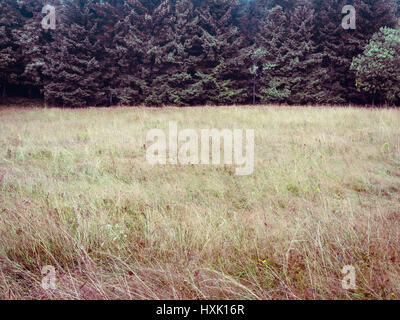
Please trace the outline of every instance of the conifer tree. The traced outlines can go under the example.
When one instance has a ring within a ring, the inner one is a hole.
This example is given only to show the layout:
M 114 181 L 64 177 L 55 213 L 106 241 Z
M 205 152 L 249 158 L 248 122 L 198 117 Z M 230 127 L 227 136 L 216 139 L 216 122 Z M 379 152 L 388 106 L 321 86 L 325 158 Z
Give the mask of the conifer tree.
M 144 97 L 139 97 L 145 84 L 138 76 L 140 67 L 140 61 L 138 61 L 138 56 L 143 49 L 143 41 L 138 41 L 138 21 L 135 20 L 141 16 L 133 10 L 132 2 L 116 0 L 106 0 L 95 4 L 91 9 L 95 12 L 93 15 L 93 20 L 96 24 L 95 36 L 100 45 L 100 49 L 96 54 L 96 58 L 99 63 L 101 74 L 100 81 L 106 96 L 108 106 L 114 103 L 127 104 L 133 104 L 142 101 Z
M 145 101 L 149 104 L 173 104 L 182 105 L 208 103 L 216 104 L 233 103 L 239 102 L 244 100 L 243 90 L 239 84 L 241 72 L 243 68 L 241 52 L 242 39 L 239 30 L 235 24 L 233 12 L 238 6 L 238 1 L 225 1 L 215 0 L 193 1 L 178 0 L 176 1 L 162 1 L 151 13 L 151 21 L 153 28 L 148 46 L 147 56 L 153 62 L 150 68 L 153 79 L 149 85 L 151 91 Z
M 0 3 L 0 73 L 0 96 L 6 96 L 6 89 L 9 84 L 18 84 L 18 77 L 21 72 L 21 68 L 19 65 L 19 61 L 21 58 L 19 51 L 20 49 L 17 43 L 14 31 L 22 26 L 23 22 L 22 16 L 19 11 L 16 2 L 11 0 L 2 0 Z
M 277 6 L 267 11 L 265 17 L 262 21 L 257 41 L 257 49 L 252 54 L 256 68 L 262 68 L 259 93 L 260 101 L 265 102 L 300 104 L 322 102 L 324 98 L 320 82 L 327 75 L 320 69 L 321 55 L 316 52 L 316 46 L 312 39 L 312 32 L 314 20 L 314 12 L 311 2 L 299 0 L 301 1 L 286 1 L 286 7 Z
M 196 10 L 202 30 L 200 38 L 201 42 L 201 60 L 196 73 L 200 80 L 197 84 L 199 92 L 202 97 L 206 98 L 206 103 L 220 104 L 228 104 L 241 103 L 249 99 L 249 95 L 246 89 L 248 85 L 248 78 L 246 74 L 249 65 L 246 61 L 245 48 L 246 42 L 242 33 L 240 33 L 239 24 L 235 17 L 239 8 L 239 2 L 235 0 L 211 0 L 201 2 L 199 6 Z
M 72 106 L 105 105 L 107 101 L 106 94 L 103 84 L 99 79 L 101 79 L 102 71 L 99 62 L 96 58 L 96 54 L 102 50 L 101 46 L 96 36 L 96 30 L 97 26 L 93 16 L 95 1 L 73 0 L 64 3 L 59 12 L 59 26 L 53 34 L 54 41 L 48 49 L 45 58 L 45 64 L 43 67 L 43 74 L 46 76 L 44 88 L 44 94 L 46 102 L 53 103 L 64 106 Z
M 285 76 L 290 78 L 290 86 L 291 94 L 288 103 L 295 104 L 320 103 L 325 100 L 325 95 L 322 89 L 322 81 L 328 77 L 326 70 L 321 68 L 322 58 L 322 54 L 318 53 L 316 43 L 312 40 L 313 34 L 313 29 L 315 21 L 315 11 L 312 3 L 306 0 L 299 0 L 294 3 L 292 8 L 287 11 L 290 15 L 290 22 L 288 35 L 286 35 L 290 50 L 290 59 L 285 66 L 287 66 Z
M 15 30 L 16 42 L 20 48 L 23 67 L 23 72 L 19 78 L 19 83 L 27 88 L 28 96 L 31 97 L 33 89 L 38 93 L 40 88 L 43 86 L 43 77 L 41 71 L 44 64 L 45 51 L 47 46 L 51 40 L 50 34 L 43 29 L 41 23 L 43 17 L 42 13 L 42 9 L 45 4 L 45 2 L 41 0 L 26 0 L 24 1 L 20 1 L 19 5 L 20 9 L 23 13 L 24 17 L 23 25 L 19 28 Z M 54 5 L 57 1 L 53 1 Z
M 192 91 L 194 67 L 198 58 L 189 51 L 192 49 L 191 38 L 197 30 L 193 7 L 191 1 L 166 1 L 161 2 L 151 13 L 151 21 L 153 29 L 148 46 L 149 50 L 147 54 L 153 62 L 151 73 L 153 79 L 151 82 L 151 91 L 145 101 L 148 103 L 157 105 L 164 104 L 175 104 L 180 105 L 189 104 L 194 102 L 196 93 Z

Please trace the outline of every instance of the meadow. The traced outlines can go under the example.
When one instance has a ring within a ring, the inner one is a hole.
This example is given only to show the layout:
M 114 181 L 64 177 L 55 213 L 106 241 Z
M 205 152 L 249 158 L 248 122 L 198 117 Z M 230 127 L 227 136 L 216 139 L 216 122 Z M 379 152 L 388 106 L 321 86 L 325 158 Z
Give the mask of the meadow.
M 0 107 L 0 299 L 400 299 L 400 109 L 368 109 L 344 107 L 289 107 L 263 106 L 175 108 L 101 108 L 71 109 L 16 107 Z M 146 133 L 153 128 L 168 130 L 168 121 L 177 121 L 180 128 L 255 129 L 255 159 L 253 175 L 235 177 L 233 165 L 150 165 L 146 160 Z M 56 274 L 56 290 L 43 290 L 41 269 L 47 265 L 55 266 Z M 356 289 L 344 290 L 342 268 L 347 265 L 354 266 L 356 273 Z

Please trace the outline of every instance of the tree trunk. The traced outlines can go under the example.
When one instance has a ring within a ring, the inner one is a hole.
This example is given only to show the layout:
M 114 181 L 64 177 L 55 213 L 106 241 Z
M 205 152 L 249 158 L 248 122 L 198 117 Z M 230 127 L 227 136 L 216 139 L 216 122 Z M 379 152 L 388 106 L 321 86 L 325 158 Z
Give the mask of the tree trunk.
M 254 76 L 253 81 L 253 105 L 255 105 L 256 90 L 255 86 L 256 88 L 255 78 Z
M 375 107 L 376 92 L 377 91 L 374 91 L 373 96 L 372 106 Z

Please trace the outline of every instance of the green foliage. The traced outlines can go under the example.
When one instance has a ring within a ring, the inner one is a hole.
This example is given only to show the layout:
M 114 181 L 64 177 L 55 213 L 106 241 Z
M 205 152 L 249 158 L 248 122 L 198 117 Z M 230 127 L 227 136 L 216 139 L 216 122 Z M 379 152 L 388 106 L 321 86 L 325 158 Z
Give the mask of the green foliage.
M 326 76 L 326 72 L 320 66 L 322 59 L 312 38 L 313 33 L 314 13 L 312 3 L 307 1 L 287 1 L 286 8 L 277 6 L 269 10 L 261 26 L 260 36 L 257 42 L 258 48 L 254 53 L 257 63 L 262 63 L 262 76 L 260 80 L 261 87 L 259 91 L 259 97 L 262 102 L 301 104 L 323 101 L 323 94 L 321 83 Z M 260 55 L 257 51 L 265 53 Z
M 162 104 L 191 105 L 204 103 L 223 104 L 229 104 L 243 101 L 242 89 L 238 88 L 237 76 L 245 66 L 242 62 L 241 47 L 243 40 L 239 30 L 235 25 L 232 10 L 239 5 L 235 0 L 224 1 L 220 0 L 194 2 L 196 1 L 177 0 L 179 1 L 165 1 L 151 14 L 152 28 L 148 54 L 154 62 L 151 68 L 152 79 L 148 97 L 144 100 L 148 104 Z M 159 37 L 160 33 L 164 37 Z
M 398 21 L 397 0 L 151 0 L 62 0 L 51 0 L 51 4 L 56 6 L 57 18 L 57 30 L 44 31 L 41 27 L 42 7 L 48 3 L 43 0 L 0 0 L 0 83 L 3 93 L 10 87 L 26 96 L 41 92 L 48 103 L 65 106 L 81 106 L 122 104 L 127 105 L 165 105 L 236 104 L 253 102 L 298 104 L 335 103 L 366 103 L 374 99 L 370 89 L 366 90 L 368 81 L 357 75 L 355 69 L 350 68 L 353 58 L 361 54 L 374 33 L 384 26 L 394 27 Z M 347 4 L 353 5 L 358 13 L 356 30 L 343 30 L 341 9 Z M 376 95 L 377 102 L 398 103 L 397 92 L 378 89 Z M 383 62 L 375 70 L 381 74 L 390 74 L 391 67 Z M 397 87 L 397 77 L 389 77 L 384 83 L 393 88 Z
M 17 83 L 18 76 L 21 72 L 21 68 L 18 65 L 18 61 L 20 57 L 18 54 L 19 48 L 16 37 L 13 31 L 21 27 L 22 25 L 22 17 L 14 1 L 10 0 L 2 0 L 0 3 L 0 35 L 1 33 L 0 42 L 0 85 L 6 86 L 6 83 L 13 84 Z
M 373 98 L 373 102 L 378 102 L 393 103 L 398 101 L 400 97 L 400 30 L 383 27 L 380 31 L 375 34 L 367 45 L 363 53 L 353 59 L 351 69 L 355 71 L 356 75 L 356 85 L 359 90 L 369 93 Z
M 361 103 L 369 102 L 364 95 L 357 91 L 355 84 L 355 74 L 350 69 L 353 58 L 362 52 L 364 47 L 371 37 L 376 32 L 383 26 L 393 27 L 396 23 L 395 11 L 397 7 L 395 1 L 389 0 L 312 0 L 314 4 L 315 14 L 313 39 L 318 46 L 318 50 L 322 55 L 322 62 L 321 66 L 329 76 L 322 83 L 323 89 L 325 96 L 324 101 L 330 103 L 345 103 L 350 102 Z M 340 13 L 345 5 L 353 5 L 356 10 L 356 30 L 346 30 L 342 28 L 342 20 L 344 16 Z
M 53 34 L 54 40 L 49 47 L 45 57 L 45 64 L 43 68 L 43 74 L 46 76 L 44 88 L 44 95 L 47 102 L 65 106 L 83 106 L 100 104 L 104 104 L 106 100 L 102 81 L 98 81 L 102 76 L 102 72 L 99 61 L 96 59 L 96 55 L 103 49 L 95 37 L 97 25 L 94 19 L 91 18 L 93 1 L 72 0 L 66 4 L 63 19 L 60 19 L 60 26 Z

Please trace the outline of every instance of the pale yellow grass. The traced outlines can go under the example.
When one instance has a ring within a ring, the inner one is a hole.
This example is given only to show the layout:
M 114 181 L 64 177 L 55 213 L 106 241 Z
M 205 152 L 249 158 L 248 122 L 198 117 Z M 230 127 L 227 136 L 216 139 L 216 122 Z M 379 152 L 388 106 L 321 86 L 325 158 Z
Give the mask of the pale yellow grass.
M 162 108 L 100 108 L 74 110 L 19 108 L 0 108 L 0 298 L 5 299 L 399 299 L 400 288 L 400 110 L 382 109 L 276 107 Z M 255 170 L 252 176 L 236 177 L 232 166 L 150 166 L 145 159 L 145 137 L 148 130 L 158 128 L 167 130 L 169 121 L 177 121 L 180 129 L 228 128 L 255 129 Z M 41 268 L 53 264 L 57 273 L 57 290 L 43 291 Z M 356 290 L 343 290 L 341 268 L 352 264 L 356 270 Z

